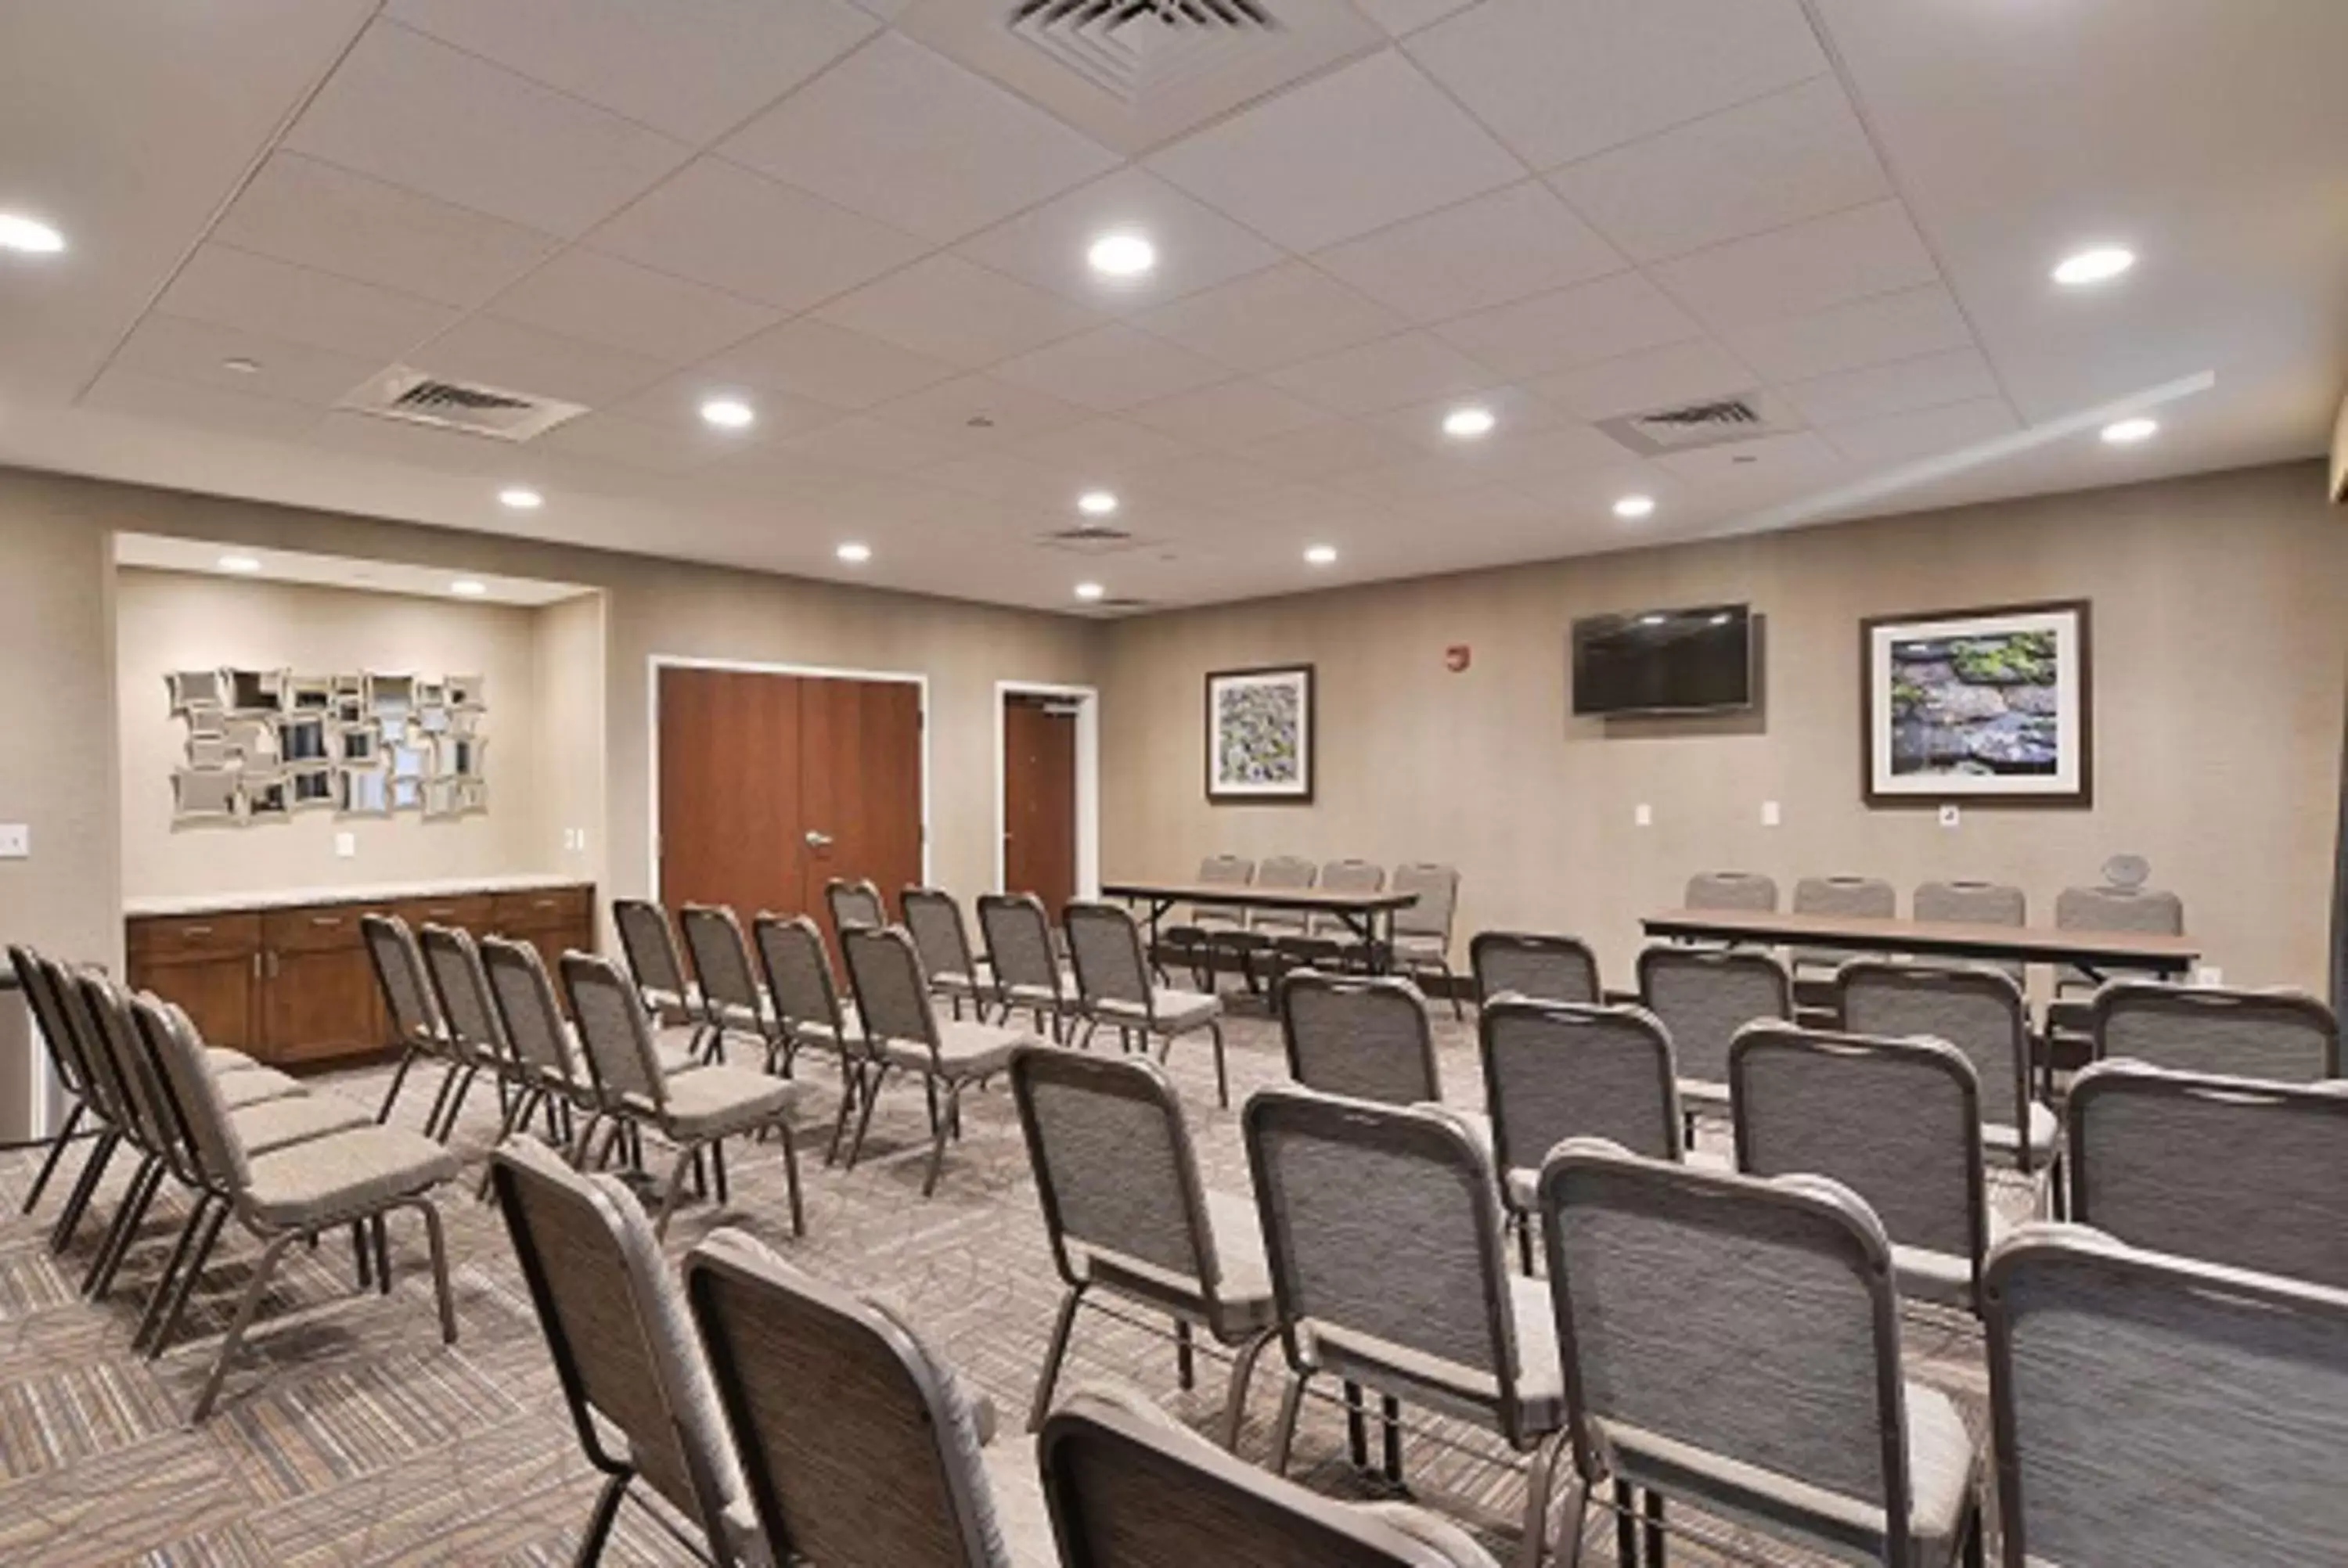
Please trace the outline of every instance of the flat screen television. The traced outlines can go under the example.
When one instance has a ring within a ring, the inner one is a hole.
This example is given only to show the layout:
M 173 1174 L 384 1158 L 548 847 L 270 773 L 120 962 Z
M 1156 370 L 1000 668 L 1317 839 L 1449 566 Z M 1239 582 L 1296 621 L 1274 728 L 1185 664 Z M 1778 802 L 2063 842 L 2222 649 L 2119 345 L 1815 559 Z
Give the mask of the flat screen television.
M 1573 712 L 1581 716 L 1713 712 L 1750 708 L 1754 704 L 1755 630 L 1748 605 L 1733 604 L 1591 617 L 1574 621 L 1571 630 Z

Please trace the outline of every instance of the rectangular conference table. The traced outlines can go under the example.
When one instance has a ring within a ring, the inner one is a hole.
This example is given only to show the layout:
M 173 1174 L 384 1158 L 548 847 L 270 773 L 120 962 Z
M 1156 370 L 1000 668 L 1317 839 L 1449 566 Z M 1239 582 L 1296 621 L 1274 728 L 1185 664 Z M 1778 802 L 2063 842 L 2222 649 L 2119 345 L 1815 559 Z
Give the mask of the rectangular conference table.
M 1395 912 L 1416 904 L 1419 896 L 1413 892 L 1263 887 L 1249 885 L 1121 880 L 1102 883 L 1101 897 L 1145 904 L 1151 949 L 1157 949 L 1162 919 L 1176 905 L 1201 905 L 1250 909 L 1271 909 L 1335 917 L 1364 943 L 1372 969 L 1383 973 L 1392 947 Z
M 1871 917 L 1683 908 L 1646 915 L 1641 922 L 1649 938 L 1820 946 L 1941 957 L 2073 965 L 2099 984 L 2112 971 L 2144 973 L 2169 979 L 2188 975 L 2200 955 L 2197 945 L 2188 937 L 2150 933 L 2051 928 Z

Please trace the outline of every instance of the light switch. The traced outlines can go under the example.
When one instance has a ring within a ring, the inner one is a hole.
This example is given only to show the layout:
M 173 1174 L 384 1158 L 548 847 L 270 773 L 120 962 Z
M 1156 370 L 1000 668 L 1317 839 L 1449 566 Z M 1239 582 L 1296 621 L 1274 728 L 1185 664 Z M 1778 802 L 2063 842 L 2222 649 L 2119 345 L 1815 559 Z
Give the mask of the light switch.
M 1947 829 L 1955 829 L 1961 825 L 1961 807 L 1953 803 L 1945 803 L 1939 807 L 1938 819 L 1941 826 Z
M 1761 825 L 1766 827 L 1775 827 L 1780 825 L 1781 820 L 1780 805 L 1778 802 L 1772 800 L 1762 802 L 1760 809 L 1760 817 Z
M 0 859 L 21 859 L 30 857 L 31 850 L 29 825 L 20 823 L 0 824 Z
M 352 858 L 356 856 L 355 833 L 342 830 L 335 835 L 334 845 L 335 856 L 343 858 Z
M 1652 805 L 1646 803 L 1640 803 L 1634 806 L 1634 825 L 1640 827 L 1648 827 L 1653 825 L 1653 816 Z

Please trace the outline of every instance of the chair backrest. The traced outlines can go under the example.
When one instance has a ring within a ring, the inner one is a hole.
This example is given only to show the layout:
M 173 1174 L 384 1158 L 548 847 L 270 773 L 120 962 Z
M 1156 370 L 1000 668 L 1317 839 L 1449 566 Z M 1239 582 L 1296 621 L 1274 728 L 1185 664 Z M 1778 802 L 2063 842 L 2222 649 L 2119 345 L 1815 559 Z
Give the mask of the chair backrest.
M 2120 1061 L 2095 1064 L 2075 1076 L 2068 1101 L 2072 1217 L 2110 1233 L 2131 1245 L 2348 1289 L 2348 1083 L 2313 1087 L 2163 1071 Z
M 2331 1009 L 2305 992 L 2186 987 L 2143 981 L 2114 981 L 2098 990 L 2093 1003 L 2093 1029 L 2097 1059 L 2129 1059 L 2157 1067 L 2280 1081 L 2307 1082 L 2340 1077 L 2339 1024 Z
M 669 917 L 661 905 L 644 899 L 618 898 L 613 904 L 614 924 L 629 971 L 650 1006 L 683 1007 L 688 993 L 682 960 Z
M 1784 966 L 1771 955 L 1758 950 L 1653 946 L 1640 952 L 1637 969 L 1642 1003 L 1667 1030 L 1682 1080 L 1725 1084 L 1729 1047 L 1735 1034 L 1748 1023 L 1763 1020 L 1793 1020 L 1791 981 Z
M 1993 1253 L 1986 1277 L 1986 1334 L 2003 1562 L 2011 1568 L 2031 1563 L 2126 1563 L 2131 1568 L 2199 1568 L 2209 1563 L 2336 1563 L 2348 1536 L 2348 1490 L 2340 1485 L 2339 1457 L 2348 1443 L 2348 1294 L 2134 1249 L 2084 1225 L 2032 1225 L 2009 1237 Z
M 809 917 L 762 914 L 753 918 L 753 940 L 765 975 L 767 991 L 785 1028 L 810 1024 L 837 1034 L 843 1026 L 837 989 L 820 930 Z
M 1944 922 L 2020 927 L 2027 924 L 2027 898 L 2024 890 L 2015 886 L 1981 881 L 1958 879 L 1927 881 L 1917 886 L 1912 897 L 1912 912 L 1919 921 Z
M 725 1509 L 743 1497 L 742 1483 L 699 1342 L 653 1229 L 633 1194 L 615 1176 L 582 1174 L 534 1141 L 516 1138 L 491 1152 L 490 1169 L 498 1203 L 582 1445 L 592 1454 L 604 1451 L 596 1423 L 605 1423 L 625 1439 L 624 1459 L 673 1506 L 701 1523 L 712 1543 L 726 1542 Z
M 1542 1171 L 1540 1204 L 1576 1456 L 1585 1476 L 1602 1475 L 1611 1428 L 1634 1429 L 1853 1500 L 1889 1517 L 1890 1562 L 1906 1562 L 1909 1489 L 1897 1300 L 1885 1232 L 1859 1197 L 1824 1177 L 1791 1176 L 1767 1180 L 1641 1158 L 1593 1140 L 1574 1140 L 1554 1152 Z
M 1293 856 L 1277 856 L 1265 858 L 1258 867 L 1254 884 L 1258 888 L 1292 890 L 1312 889 L 1316 884 L 1319 870 L 1313 861 Z M 1274 937 L 1303 934 L 1309 925 L 1305 914 L 1295 910 L 1259 908 L 1249 911 L 1250 928 Z
M 1457 1526 L 1405 1505 L 1366 1505 L 1330 1501 L 1223 1451 L 1144 1399 L 1128 1391 L 1079 1388 L 1045 1423 L 1038 1438 L 1038 1459 L 1060 1560 L 1068 1568 L 1196 1568 L 1201 1564 L 1247 1564 L 1251 1568 L 1490 1568 L 1492 1559 Z
M 739 921 L 731 907 L 687 903 L 679 912 L 679 920 L 703 1000 L 714 1022 L 719 1008 L 744 1009 L 753 1017 L 764 1021 L 766 1009 Z
M 46 994 L 62 1038 L 68 1039 L 87 1074 L 91 1103 L 102 1120 L 122 1134 L 136 1136 L 140 1131 L 139 1110 L 106 1040 L 97 1033 L 97 1024 L 79 989 L 77 972 L 53 959 L 32 954 L 38 989 Z
M 78 1042 L 57 1010 L 57 1003 L 39 956 L 25 944 L 9 944 L 5 951 L 59 1081 L 76 1099 L 88 1100 L 89 1075 Z
M 1308 969 L 1291 974 L 1279 989 L 1282 1036 L 1290 1073 L 1296 1082 L 1322 1092 L 1399 1105 L 1440 1102 L 1442 1097 L 1432 1030 L 1424 999 L 1416 987 L 1402 978 L 1338 978 Z
M 1688 878 L 1684 896 L 1684 907 L 1692 910 L 1774 912 L 1778 906 L 1778 888 L 1775 879 L 1762 874 L 1736 871 L 1700 873 Z
M 115 1031 L 117 1057 L 134 1065 L 159 1129 L 168 1143 L 162 1151 L 169 1169 L 184 1185 L 211 1187 L 224 1182 L 226 1167 L 214 1163 L 197 1134 L 193 1115 L 183 1101 L 171 1076 L 168 1055 L 177 1035 L 195 1036 L 192 1023 L 177 1005 L 159 1002 L 142 1010 L 141 999 L 104 977 L 93 977 L 92 983 L 103 988 L 109 1030 Z
M 511 1053 L 476 944 L 469 934 L 461 929 L 427 923 L 416 935 L 438 1010 L 455 1040 L 481 1053 L 503 1060 Z
M 1361 859 L 1349 858 L 1323 863 L 1319 871 L 1319 886 L 1325 891 L 1354 893 L 1375 893 L 1385 889 L 1386 872 L 1382 866 Z M 1345 918 L 1336 914 L 1316 912 L 1308 918 L 1307 930 L 1310 935 L 1345 938 L 1354 934 Z
M 616 964 L 599 956 L 572 951 L 561 956 L 560 970 L 582 1050 L 601 1097 L 609 1104 L 628 1100 L 646 1102 L 654 1109 L 666 1105 L 666 1082 L 655 1049 L 652 1025 L 640 993 Z
M 1747 1027 L 1731 1046 L 1730 1079 L 1737 1168 L 1762 1178 L 1806 1173 L 1841 1182 L 1867 1203 L 1893 1243 L 1971 1260 L 1975 1289 L 1990 1237 L 1978 1083 L 1973 1067 L 1955 1048 L 1940 1040 L 1880 1039 L 1766 1023 Z
M 1796 914 L 1889 917 L 1897 915 L 1897 892 L 1890 883 L 1882 879 L 1847 876 L 1799 878 L 1793 892 L 1792 909 Z M 1795 965 L 1832 966 L 1854 950 L 1848 946 L 1811 945 L 1795 948 L 1790 956 Z
M 2065 887 L 2056 897 L 2055 923 L 2057 929 L 2181 936 L 2185 927 L 2182 899 L 2173 892 L 2151 888 L 2101 886 Z M 2059 989 L 2072 989 L 2096 987 L 2097 980 L 2075 966 L 2059 967 L 2056 977 Z
M 1485 1005 L 1479 1021 L 1480 1056 L 1497 1162 L 1503 1172 L 1538 1168 L 1550 1148 L 1570 1137 L 1599 1137 L 1653 1158 L 1676 1160 L 1684 1156 L 1684 1131 L 1672 1044 L 1662 1024 L 1642 1007 L 1556 1004 L 1509 996 Z
M 2030 1100 L 2030 1027 L 2027 1003 L 2018 985 L 2004 972 L 1965 964 L 1853 960 L 1837 971 L 1838 1009 L 1842 1028 L 1855 1034 L 1891 1038 L 1933 1037 L 1952 1044 L 1972 1062 L 1978 1078 L 1982 1117 L 1990 1123 L 2024 1126 Z
M 1585 942 L 1570 936 L 1483 930 L 1471 938 L 1470 960 L 1479 1002 L 1487 1003 L 1507 992 L 1539 1001 L 1593 1005 L 1602 1000 L 1595 955 Z
M 912 938 L 902 927 L 851 927 L 840 933 L 845 958 L 863 1031 L 870 1041 L 894 1040 L 935 1049 L 939 1035 L 926 980 Z
M 852 927 L 884 926 L 889 923 L 885 904 L 878 887 L 868 879 L 832 878 L 826 884 L 825 897 L 836 930 L 843 934 Z
M 1079 992 L 1088 1005 L 1107 1001 L 1147 1009 L 1151 1005 L 1151 987 L 1139 929 L 1131 914 L 1118 906 L 1097 902 L 1072 901 L 1063 913 L 1071 961 Z
M 722 1228 L 693 1250 L 685 1262 L 685 1289 L 762 1532 L 775 1561 L 915 1568 L 1011 1568 L 983 1467 L 978 1414 L 959 1379 L 899 1317 L 877 1303 L 816 1279 L 739 1231 Z
M 232 1194 L 240 1194 L 250 1185 L 252 1165 L 205 1055 L 203 1043 L 184 1011 L 144 992 L 132 999 L 133 1015 L 153 1058 L 160 1063 L 190 1138 L 208 1174 Z
M 161 1085 L 163 1070 L 145 1050 L 129 1016 L 128 996 L 103 972 L 85 968 L 60 979 L 67 1011 L 78 1024 L 94 1054 L 103 1056 L 120 1095 L 126 1121 L 122 1128 L 136 1148 L 179 1163 L 185 1148 L 176 1112 Z
M 968 980 L 975 979 L 975 966 L 961 908 L 952 895 L 940 888 L 909 886 L 900 894 L 904 923 L 913 940 L 925 977 L 933 981 L 949 973 Z
M 1438 1107 L 1380 1105 L 1294 1088 L 1271 1087 L 1250 1097 L 1241 1118 L 1279 1318 L 1294 1361 L 1310 1342 L 1325 1359 L 1352 1340 L 1376 1340 L 1456 1368 L 1447 1381 L 1484 1384 L 1507 1426 L 1515 1426 L 1520 1362 L 1501 1231 L 1497 1180 L 1488 1153 L 1456 1115 Z
M 435 1041 L 440 1033 L 440 1021 L 432 1005 L 429 983 L 420 954 L 407 925 L 399 917 L 368 913 L 360 917 L 361 935 L 389 1017 L 396 1043 L 404 1046 Z
M 1216 854 L 1202 858 L 1197 878 L 1200 885 L 1244 886 L 1253 883 L 1256 867 L 1252 859 L 1234 855 Z M 1244 921 L 1246 911 L 1241 907 L 1209 904 L 1193 904 L 1189 914 L 1193 921 L 1216 921 L 1237 924 Z
M 1398 936 L 1438 937 L 1448 946 L 1457 898 L 1459 874 L 1455 866 L 1433 863 L 1416 863 L 1396 866 L 1392 882 L 1394 892 L 1416 894 L 1416 902 L 1394 911 L 1393 930 Z
M 1212 1294 L 1218 1285 L 1216 1251 L 1192 1144 L 1172 1082 L 1159 1064 L 1146 1056 L 1116 1058 L 1029 1045 L 1015 1051 L 1008 1072 L 1037 1186 L 1046 1232 L 1062 1277 L 1073 1284 L 1086 1277 L 1087 1259 L 1101 1260 L 1130 1279 L 1137 1263 Z
M 518 1059 L 543 1074 L 551 1074 L 577 1092 L 590 1087 L 592 1081 L 584 1079 L 550 978 L 536 947 L 526 941 L 490 936 L 480 940 L 479 950 L 505 1035 Z
M 1016 988 L 1056 999 L 1062 996 L 1062 968 L 1053 940 L 1050 916 L 1041 899 L 1034 894 L 984 894 L 977 900 L 981 928 L 997 983 L 1004 989 Z

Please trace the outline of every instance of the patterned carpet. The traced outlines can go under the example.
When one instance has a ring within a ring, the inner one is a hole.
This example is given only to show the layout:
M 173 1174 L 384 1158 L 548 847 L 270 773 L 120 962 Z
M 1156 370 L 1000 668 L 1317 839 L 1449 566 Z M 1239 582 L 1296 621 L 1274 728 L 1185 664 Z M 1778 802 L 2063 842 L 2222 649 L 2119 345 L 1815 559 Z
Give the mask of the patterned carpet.
M 160 1200 L 108 1302 L 92 1307 L 77 1291 L 101 1226 L 87 1222 L 65 1258 L 52 1258 L 45 1236 L 79 1158 L 70 1154 L 34 1219 L 17 1213 L 35 1165 L 28 1155 L 0 1156 L 0 1563 L 68 1568 L 131 1563 L 173 1568 L 357 1568 L 361 1565 L 567 1563 L 597 1486 L 572 1433 L 553 1372 L 496 1214 L 464 1190 L 445 1195 L 462 1338 L 453 1348 L 438 1343 L 420 1228 L 395 1221 L 393 1295 L 355 1295 L 347 1245 L 289 1255 L 212 1420 L 200 1432 L 181 1425 L 256 1250 L 247 1237 L 225 1237 L 175 1348 L 152 1365 L 129 1353 L 131 1329 L 184 1210 Z M 1037 1525 L 1021 1424 L 1058 1298 L 1014 1113 L 1000 1087 L 971 1096 L 937 1195 L 920 1198 L 927 1125 L 918 1088 L 892 1087 L 878 1110 L 865 1160 L 853 1173 L 824 1170 L 819 1158 L 835 1092 L 827 1081 L 806 1111 L 808 1237 L 791 1240 L 777 1148 L 732 1150 L 732 1206 L 686 1202 L 667 1237 L 674 1256 L 721 1223 L 747 1227 L 813 1271 L 885 1294 L 996 1403 L 1004 1418 L 994 1457 L 1014 1530 Z M 1513 1549 L 1522 1474 L 1498 1440 L 1414 1415 L 1407 1481 L 1413 1495 L 1476 1526 L 1498 1553 Z M 1179 1393 L 1169 1341 L 1090 1311 L 1080 1321 L 1063 1389 L 1102 1377 L 1135 1384 L 1201 1427 L 1212 1418 L 1222 1368 L 1202 1359 L 1198 1393 Z M 1247 1190 L 1237 1112 L 1215 1110 L 1211 1062 L 1203 1039 L 1177 1045 L 1173 1062 L 1210 1186 Z M 1986 1404 L 1977 1332 L 1966 1322 L 1918 1313 L 1908 1325 L 1911 1373 L 1949 1391 L 1979 1430 Z M 1345 1462 L 1342 1419 L 1327 1405 L 1309 1409 L 1292 1474 L 1335 1496 L 1376 1494 Z M 1241 1016 L 1230 1027 L 1234 1099 L 1285 1076 L 1275 1030 L 1259 1017 Z M 693 1560 L 640 1510 L 625 1510 L 604 1561 L 618 1566 Z M 1437 1029 L 1452 1099 L 1478 1098 L 1472 1031 L 1439 1010 Z M 1258 1369 L 1241 1453 L 1262 1460 L 1281 1381 L 1276 1351 Z M 469 1103 L 457 1139 L 475 1168 L 496 1127 L 493 1096 L 484 1085 Z M 320 1081 L 373 1106 L 388 1075 L 379 1070 Z M 1585 1562 L 1612 1562 L 1612 1526 L 1593 1513 Z M 411 1084 L 395 1119 L 420 1125 L 432 1084 Z M 129 1171 L 124 1158 L 92 1214 L 106 1218 Z M 1740 1538 L 1738 1559 L 1801 1560 Z M 1705 1548 L 1684 1546 L 1675 1563 L 1716 1562 Z

